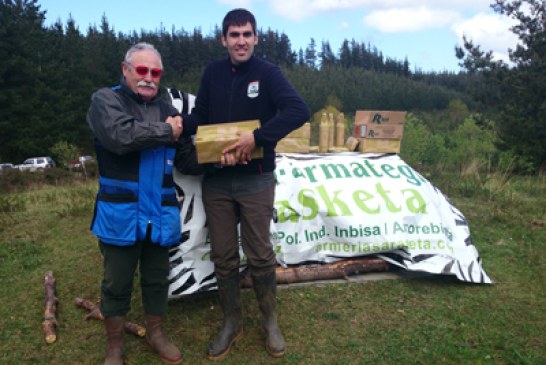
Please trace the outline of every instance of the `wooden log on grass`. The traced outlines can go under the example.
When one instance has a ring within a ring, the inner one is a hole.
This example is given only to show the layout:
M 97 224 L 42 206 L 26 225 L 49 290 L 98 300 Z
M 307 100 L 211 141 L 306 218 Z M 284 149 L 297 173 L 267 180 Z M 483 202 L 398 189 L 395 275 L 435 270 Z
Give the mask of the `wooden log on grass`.
M 384 260 L 372 258 L 363 258 L 359 259 L 349 259 L 327 264 L 302 265 L 298 266 L 285 268 L 281 267 L 276 267 L 276 279 L 278 284 L 287 284 L 323 280 L 344 279 L 348 280 L 349 275 L 370 272 L 380 272 L 387 271 L 389 267 L 388 263 Z M 252 281 L 249 275 L 244 275 L 241 279 L 241 287 L 252 287 Z
M 89 312 L 88 313 L 85 317 L 84 316 L 85 320 L 89 320 L 91 318 L 97 319 L 103 321 L 104 317 L 100 309 L 96 304 L 89 300 L 80 298 L 76 298 L 75 303 L 76 305 L 85 309 Z
M 131 333 L 140 337 L 144 337 L 146 334 L 146 329 L 142 326 L 132 322 L 125 321 L 124 326 L 125 330 L 127 333 Z
M 75 304 L 80 307 L 86 309 L 89 313 L 84 317 L 86 321 L 91 318 L 100 320 L 104 322 L 104 316 L 97 305 L 93 302 L 89 300 L 80 298 L 75 298 Z M 146 333 L 146 329 L 142 326 L 131 322 L 125 321 L 124 326 L 126 332 L 136 335 L 140 337 L 144 337 Z
M 56 328 L 58 324 L 56 317 L 56 308 L 58 300 L 56 296 L 56 281 L 53 275 L 52 271 L 46 272 L 44 280 L 45 298 L 44 320 L 42 323 L 42 327 L 45 337 L 46 343 L 50 344 L 56 341 Z

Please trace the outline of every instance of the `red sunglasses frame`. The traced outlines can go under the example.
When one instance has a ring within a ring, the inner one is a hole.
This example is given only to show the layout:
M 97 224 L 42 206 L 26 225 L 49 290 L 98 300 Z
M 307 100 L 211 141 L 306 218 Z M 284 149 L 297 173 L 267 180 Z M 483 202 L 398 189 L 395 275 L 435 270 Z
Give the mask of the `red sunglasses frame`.
M 146 66 L 140 65 L 136 65 L 138 66 L 133 66 L 135 70 L 136 73 L 140 76 L 146 76 L 149 72 L 153 78 L 157 78 L 161 77 L 162 73 L 162 69 L 158 68 L 150 68 Z

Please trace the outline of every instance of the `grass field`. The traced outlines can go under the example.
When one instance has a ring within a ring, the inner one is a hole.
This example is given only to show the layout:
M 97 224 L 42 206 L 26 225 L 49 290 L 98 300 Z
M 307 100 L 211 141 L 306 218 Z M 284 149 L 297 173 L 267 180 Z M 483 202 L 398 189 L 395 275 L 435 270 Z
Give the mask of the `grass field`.
M 492 285 L 464 284 L 453 277 L 433 276 L 418 278 L 307 286 L 279 290 L 279 320 L 287 341 L 287 354 L 281 359 L 271 359 L 264 350 L 259 325 L 259 313 L 252 291 L 243 291 L 246 334 L 222 363 L 232 364 L 546 364 L 546 181 L 545 177 L 492 177 L 430 176 L 431 180 L 448 195 L 469 221 L 473 240 L 483 260 L 484 269 L 496 283 Z M 102 322 L 83 319 L 85 312 L 74 305 L 74 299 L 79 296 L 97 301 L 102 264 L 96 241 L 88 229 L 96 186 L 94 182 L 82 182 L 69 187 L 41 187 L 26 192 L 0 195 L 0 364 L 101 364 L 104 358 L 105 337 Z M 215 335 L 221 320 L 221 312 L 214 294 L 206 294 L 169 302 L 168 333 L 183 350 L 186 364 L 206 364 L 205 350 L 211 337 Z M 41 328 L 44 300 L 43 275 L 51 269 L 57 279 L 58 313 L 57 342 L 46 345 Z M 141 339 L 127 334 L 126 341 L 127 364 L 162 364 Z M 143 323 L 139 291 L 136 287 L 129 320 Z

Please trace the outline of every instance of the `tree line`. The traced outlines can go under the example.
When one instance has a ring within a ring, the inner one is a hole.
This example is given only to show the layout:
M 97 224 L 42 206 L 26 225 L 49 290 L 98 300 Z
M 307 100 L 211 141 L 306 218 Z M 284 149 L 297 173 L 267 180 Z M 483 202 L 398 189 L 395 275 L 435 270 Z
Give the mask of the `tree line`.
M 141 40 L 154 44 L 162 55 L 165 72 L 161 84 L 196 94 L 203 69 L 208 62 L 227 55 L 220 41 L 222 31 L 218 27 L 206 36 L 199 28 L 192 31 L 179 29 L 115 33 L 104 15 L 99 26 L 89 26 L 84 35 L 71 18 L 64 24 L 58 22 L 48 27 L 44 26 L 45 14 L 36 0 L 0 0 L 0 162 L 11 161 L 18 163 L 28 156 L 47 154 L 56 143 L 65 142 L 77 146 L 85 155 L 93 152 L 92 136 L 84 120 L 92 92 L 101 87 L 115 85 L 121 78 L 121 62 L 127 49 Z M 435 113 L 447 109 L 454 100 L 460 101 L 472 111 L 500 116 L 494 103 L 503 102 L 483 95 L 503 97 L 502 89 L 498 84 L 486 82 L 492 78 L 482 71 L 429 73 L 416 69 L 412 71 L 408 60 L 399 61 L 385 56 L 374 46 L 346 40 L 335 54 L 327 41 L 323 41 L 319 48 L 312 37 L 306 49 L 292 50 L 289 38 L 283 33 L 269 29 L 258 29 L 259 41 L 255 49 L 256 55 L 279 65 L 295 87 L 303 96 L 313 113 L 331 104 L 351 118 L 355 111 L 364 109 L 412 111 L 418 113 Z M 438 120 L 429 126 L 443 128 L 450 121 Z M 466 68 L 466 61 L 460 63 Z

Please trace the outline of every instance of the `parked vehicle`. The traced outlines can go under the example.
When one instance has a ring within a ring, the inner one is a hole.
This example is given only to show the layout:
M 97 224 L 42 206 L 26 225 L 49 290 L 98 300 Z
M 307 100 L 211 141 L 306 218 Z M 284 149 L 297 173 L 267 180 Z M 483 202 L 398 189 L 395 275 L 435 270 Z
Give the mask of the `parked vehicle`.
M 0 163 L 0 173 L 1 173 L 6 170 L 9 170 L 15 168 L 15 166 L 11 163 Z
M 22 164 L 17 166 L 20 171 L 28 171 L 33 172 L 38 170 L 42 170 L 48 168 L 52 168 L 56 166 L 54 160 L 50 157 L 34 157 L 26 159 Z
M 94 161 L 94 158 L 92 156 L 86 155 L 85 156 L 81 156 L 79 157 L 79 161 L 84 164 L 88 162 L 90 162 Z
M 71 170 L 74 169 L 78 169 L 83 168 L 83 166 L 87 163 L 92 162 L 95 160 L 92 156 L 86 155 L 82 156 L 80 156 L 77 161 L 73 161 L 66 164 L 65 167 Z

